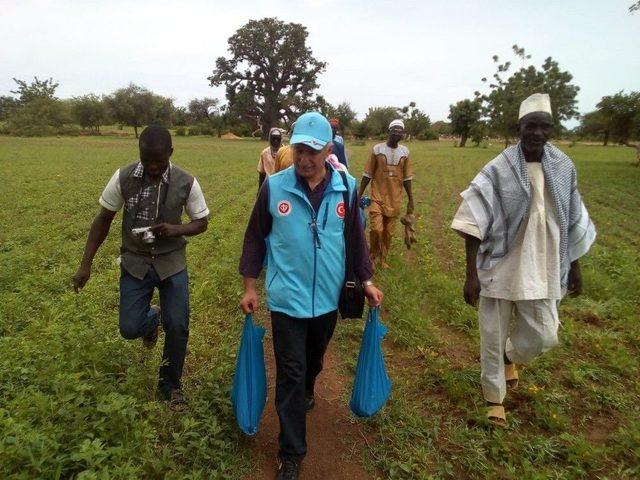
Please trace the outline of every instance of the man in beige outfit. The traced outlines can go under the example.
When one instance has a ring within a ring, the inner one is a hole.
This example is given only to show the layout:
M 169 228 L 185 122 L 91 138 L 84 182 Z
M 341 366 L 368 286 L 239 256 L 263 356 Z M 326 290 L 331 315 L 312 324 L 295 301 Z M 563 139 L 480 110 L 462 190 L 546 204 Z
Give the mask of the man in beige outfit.
M 403 121 L 398 119 L 391 122 L 389 126 L 389 136 L 386 142 L 375 145 L 369 160 L 365 166 L 359 192 L 361 198 L 364 194 L 367 185 L 371 182 L 371 206 L 369 210 L 370 222 L 370 253 L 372 261 L 383 268 L 387 267 L 386 259 L 390 249 L 392 240 L 400 213 L 403 188 L 408 198 L 406 213 L 409 215 L 413 214 L 414 207 L 412 191 L 412 184 L 413 174 L 409 157 L 409 150 L 406 146 L 399 144 L 405 133 Z
M 464 297 L 467 303 L 475 306 L 479 299 L 479 320 L 481 343 L 481 380 L 489 420 L 500 425 L 506 422 L 503 403 L 508 385 L 515 388 L 518 380 L 517 364 L 527 363 L 558 344 L 558 303 L 567 292 L 576 295 L 581 294 L 582 282 L 578 258 L 585 254 L 595 239 L 595 229 L 578 192 L 575 166 L 565 154 L 547 142 L 551 130 L 552 114 L 549 95 L 535 94 L 522 101 L 519 114 L 519 143 L 504 150 L 499 156 L 484 167 L 462 194 L 463 200 L 450 226 L 465 238 L 467 267 Z M 513 313 L 516 322 L 510 329 Z

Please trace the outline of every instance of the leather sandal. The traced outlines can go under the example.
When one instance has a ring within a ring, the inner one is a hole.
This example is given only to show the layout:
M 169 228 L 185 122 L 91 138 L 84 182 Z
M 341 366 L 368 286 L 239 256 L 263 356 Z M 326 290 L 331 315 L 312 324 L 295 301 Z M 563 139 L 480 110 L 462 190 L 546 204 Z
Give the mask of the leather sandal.
M 493 425 L 502 427 L 506 426 L 506 415 L 505 410 L 503 405 L 491 405 L 486 407 L 486 417 Z
M 512 363 L 513 364 L 505 364 L 505 378 L 508 388 L 515 389 L 518 385 L 519 377 L 517 369 L 516 364 Z

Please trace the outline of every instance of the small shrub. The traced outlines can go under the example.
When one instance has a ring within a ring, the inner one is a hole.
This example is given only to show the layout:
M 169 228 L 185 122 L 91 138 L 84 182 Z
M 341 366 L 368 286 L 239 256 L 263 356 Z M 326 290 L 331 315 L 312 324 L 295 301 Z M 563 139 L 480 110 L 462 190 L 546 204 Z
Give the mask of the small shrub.
M 181 127 L 176 128 L 175 133 L 176 136 L 185 136 L 186 134 L 186 130 L 184 127 L 180 126 Z
M 243 125 L 235 126 L 230 128 L 230 132 L 235 135 L 241 137 L 250 137 L 252 133 L 251 127 L 245 124 L 241 124 Z
M 11 135 L 26 137 L 30 137 L 51 136 L 56 134 L 56 128 L 52 126 L 48 125 L 38 124 L 34 124 L 30 125 L 10 125 L 9 131 Z
M 203 123 L 201 124 L 197 124 L 198 129 L 199 127 L 200 135 L 214 135 L 215 133 L 214 129 L 209 124 Z
M 423 141 L 431 140 L 435 140 L 439 138 L 438 137 L 433 131 L 429 130 L 427 130 L 416 135 L 416 139 Z
M 59 127 L 57 131 L 58 136 L 59 135 L 72 136 L 79 136 L 81 132 L 80 128 L 79 128 L 75 125 L 64 125 L 60 127 Z
M 193 126 L 188 129 L 188 135 L 191 136 L 196 136 L 201 134 L 200 128 L 197 126 Z

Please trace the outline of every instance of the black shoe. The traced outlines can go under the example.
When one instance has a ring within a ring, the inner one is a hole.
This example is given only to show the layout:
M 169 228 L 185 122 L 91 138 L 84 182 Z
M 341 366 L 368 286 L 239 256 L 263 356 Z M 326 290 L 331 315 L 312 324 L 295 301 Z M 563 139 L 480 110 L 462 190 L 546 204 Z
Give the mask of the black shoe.
M 157 396 L 159 400 L 168 401 L 172 407 L 179 407 L 187 404 L 187 400 L 183 393 L 181 389 L 175 389 L 167 390 L 160 387 L 157 392 Z
M 149 308 L 156 310 L 158 318 L 158 325 L 148 333 L 142 337 L 144 347 L 151 349 L 157 344 L 159 334 L 160 322 L 160 306 L 153 305 Z
M 315 399 L 313 394 L 309 395 L 311 396 L 305 396 L 305 408 L 307 413 L 311 411 L 314 408 L 315 404 Z
M 301 463 L 301 459 L 291 458 L 282 458 L 278 457 L 278 470 L 276 480 L 298 480 L 299 476 L 299 472 Z

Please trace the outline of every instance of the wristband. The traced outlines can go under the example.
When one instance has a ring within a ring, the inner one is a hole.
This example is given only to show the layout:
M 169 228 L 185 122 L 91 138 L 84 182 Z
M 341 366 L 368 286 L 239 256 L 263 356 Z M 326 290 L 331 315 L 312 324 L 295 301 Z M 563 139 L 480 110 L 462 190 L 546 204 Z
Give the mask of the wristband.
M 366 287 L 374 285 L 373 281 L 371 280 L 366 280 L 362 282 L 363 287 Z

